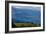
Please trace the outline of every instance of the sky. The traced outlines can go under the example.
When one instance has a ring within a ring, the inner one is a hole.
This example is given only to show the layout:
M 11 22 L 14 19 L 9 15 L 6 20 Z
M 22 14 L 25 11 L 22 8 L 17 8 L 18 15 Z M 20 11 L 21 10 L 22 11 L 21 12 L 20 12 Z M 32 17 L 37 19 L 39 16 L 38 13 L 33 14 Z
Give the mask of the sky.
M 16 20 L 17 21 L 27 22 L 40 23 L 41 17 L 41 7 L 37 7 L 29 6 L 12 6 L 12 19 Z

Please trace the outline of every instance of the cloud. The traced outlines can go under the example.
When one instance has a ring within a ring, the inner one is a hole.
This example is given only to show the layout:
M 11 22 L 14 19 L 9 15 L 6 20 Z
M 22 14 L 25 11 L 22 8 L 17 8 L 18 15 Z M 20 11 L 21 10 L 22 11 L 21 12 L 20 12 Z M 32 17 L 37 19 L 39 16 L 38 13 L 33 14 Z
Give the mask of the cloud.
M 30 6 L 13 6 L 13 8 L 25 9 L 29 9 L 36 10 L 41 10 L 41 7 L 38 7 L 34 6 L 36 7 Z

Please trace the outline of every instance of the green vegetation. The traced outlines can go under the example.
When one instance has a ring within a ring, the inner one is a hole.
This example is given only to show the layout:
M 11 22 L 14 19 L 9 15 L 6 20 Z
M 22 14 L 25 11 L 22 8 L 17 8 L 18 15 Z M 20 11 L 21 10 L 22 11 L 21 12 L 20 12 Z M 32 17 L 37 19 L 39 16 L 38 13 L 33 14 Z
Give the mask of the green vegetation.
M 13 28 L 18 27 L 40 27 L 40 24 L 36 24 L 30 23 L 15 23 L 13 24 L 12 22 L 12 26 Z

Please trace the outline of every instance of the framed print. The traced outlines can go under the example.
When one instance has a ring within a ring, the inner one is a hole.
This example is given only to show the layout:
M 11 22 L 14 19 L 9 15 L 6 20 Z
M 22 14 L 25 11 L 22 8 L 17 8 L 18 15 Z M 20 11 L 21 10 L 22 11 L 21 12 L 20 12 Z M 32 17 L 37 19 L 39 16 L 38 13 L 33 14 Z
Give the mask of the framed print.
M 5 32 L 8 33 L 9 31 L 9 33 L 22 32 L 31 32 L 40 31 L 44 31 L 45 29 L 45 25 L 44 27 L 45 23 L 45 4 L 43 3 L 38 2 L 40 3 L 37 2 L 24 2 L 20 1 L 22 2 L 18 1 L 5 1 Z

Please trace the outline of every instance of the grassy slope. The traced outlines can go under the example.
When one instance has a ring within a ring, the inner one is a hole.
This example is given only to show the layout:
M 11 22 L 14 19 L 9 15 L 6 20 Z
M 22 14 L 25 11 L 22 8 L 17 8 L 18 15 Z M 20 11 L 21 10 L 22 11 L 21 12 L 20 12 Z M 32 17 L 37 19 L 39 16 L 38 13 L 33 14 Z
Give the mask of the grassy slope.
M 41 25 L 30 23 L 16 23 L 11 25 L 14 25 L 12 26 L 13 28 L 16 27 L 39 27 Z

